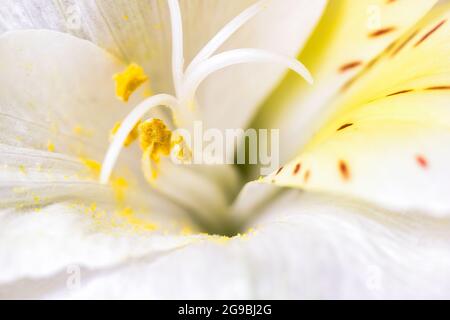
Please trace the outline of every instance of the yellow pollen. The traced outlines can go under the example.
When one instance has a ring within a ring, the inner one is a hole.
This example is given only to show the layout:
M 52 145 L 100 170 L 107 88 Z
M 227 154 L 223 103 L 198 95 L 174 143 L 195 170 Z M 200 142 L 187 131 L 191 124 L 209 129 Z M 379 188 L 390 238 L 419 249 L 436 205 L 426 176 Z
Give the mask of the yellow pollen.
M 48 141 L 47 146 L 47 150 L 50 152 L 54 152 L 55 150 L 55 145 L 50 141 Z
M 160 161 L 161 156 L 169 156 L 172 148 L 172 132 L 167 127 L 161 119 L 151 119 L 144 122 L 139 125 L 139 137 L 141 149 L 143 150 L 142 162 L 144 174 L 149 181 L 156 179 L 158 172 L 157 167 Z
M 26 174 L 27 173 L 26 168 L 24 165 L 19 165 L 19 169 L 22 174 Z
M 128 66 L 126 70 L 121 73 L 116 74 L 113 78 L 116 83 L 116 95 L 121 101 L 127 102 L 132 93 L 141 85 L 147 81 L 148 79 L 142 67 L 134 63 L 133 63 Z
M 116 200 L 116 201 L 120 203 L 124 201 L 125 199 L 126 190 L 128 189 L 129 185 L 128 181 L 124 178 L 123 177 L 119 177 L 112 180 L 112 186 Z
M 92 137 L 93 134 L 92 131 L 88 130 L 84 128 L 80 125 L 75 125 L 77 126 L 73 127 L 73 131 L 76 135 L 86 137 Z
M 119 218 L 119 219 L 124 220 L 125 224 L 130 226 L 136 231 L 153 231 L 157 229 L 156 225 L 152 223 L 150 223 L 136 216 L 132 208 L 127 207 L 116 213 Z
M 170 153 L 172 146 L 171 141 L 172 137 L 172 133 L 167 127 L 162 120 L 158 119 L 152 119 L 139 124 L 139 137 L 141 149 L 145 151 L 151 148 L 151 151 L 149 155 L 154 162 L 159 162 L 161 155 L 166 156 L 170 155 Z
M 140 120 L 129 134 L 124 143 L 125 148 L 126 147 L 132 144 L 139 136 L 139 131 L 138 129 L 141 122 Z M 116 122 L 110 133 L 110 140 L 112 140 L 114 136 L 120 128 L 121 124 L 120 122 Z
M 100 174 L 101 168 L 101 164 L 98 162 L 94 160 L 85 158 L 81 158 L 82 163 L 91 171 L 91 173 L 94 177 L 98 177 Z

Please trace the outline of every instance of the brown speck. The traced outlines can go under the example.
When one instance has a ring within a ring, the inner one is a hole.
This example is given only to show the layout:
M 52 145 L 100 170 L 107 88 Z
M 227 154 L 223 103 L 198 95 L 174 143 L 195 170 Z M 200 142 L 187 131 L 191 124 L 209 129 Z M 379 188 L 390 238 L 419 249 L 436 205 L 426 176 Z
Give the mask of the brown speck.
M 343 65 L 339 68 L 339 72 L 342 73 L 346 72 L 347 71 L 351 70 L 357 67 L 362 65 L 362 61 L 354 61 Z
M 371 38 L 374 38 L 382 36 L 392 32 L 396 30 L 396 28 L 394 27 L 386 27 L 388 28 L 383 28 L 375 31 L 369 34 L 370 39 Z
M 415 90 L 409 89 L 407 90 L 403 90 L 387 95 L 387 97 L 395 96 L 407 93 L 413 92 Z
M 350 179 L 350 171 L 348 166 L 346 162 L 342 160 L 340 160 L 338 164 L 339 170 L 342 178 L 347 181 Z
M 419 30 L 417 30 L 413 33 L 402 43 L 392 52 L 391 57 L 393 57 L 397 55 L 402 49 L 406 47 L 406 45 L 412 41 L 417 34 L 418 34 Z
M 445 24 L 447 20 L 444 20 L 439 23 L 427 33 L 415 44 L 415 47 L 419 46 L 421 44 L 426 40 L 434 33 Z
M 429 87 L 424 90 L 432 91 L 435 90 L 437 91 L 440 90 L 450 90 L 450 86 L 432 86 L 434 87 Z
M 353 123 L 349 123 L 345 124 L 338 128 L 337 131 L 340 131 L 345 129 L 354 125 Z
M 300 163 L 296 164 L 296 165 L 294 169 L 293 174 L 296 175 L 300 172 L 301 168 L 301 163 Z
M 276 173 L 276 175 L 280 174 L 281 172 L 284 168 L 285 167 L 280 167 Z

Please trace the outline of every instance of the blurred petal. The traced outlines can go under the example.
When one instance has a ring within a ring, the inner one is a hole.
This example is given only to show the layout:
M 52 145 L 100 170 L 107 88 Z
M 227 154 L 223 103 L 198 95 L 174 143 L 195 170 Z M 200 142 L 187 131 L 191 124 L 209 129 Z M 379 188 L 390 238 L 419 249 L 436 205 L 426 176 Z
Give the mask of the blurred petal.
M 116 268 L 95 272 L 84 268 L 81 273 L 81 288 L 73 290 L 67 290 L 65 273 L 52 278 L 30 281 L 19 281 L 0 288 L 0 295 L 22 297 L 26 294 L 36 298 L 180 298 L 238 299 L 259 298 L 337 299 L 350 298 L 362 299 L 369 298 L 448 298 L 450 279 L 448 272 L 450 263 L 448 230 L 450 226 L 448 220 L 431 220 L 418 217 L 406 217 L 376 210 L 372 208 L 329 198 L 302 195 L 291 193 L 268 209 L 256 230 L 244 236 L 228 239 L 211 237 L 207 240 L 201 239 L 182 248 L 149 259 L 135 259 L 130 263 Z
M 311 86 L 306 85 L 294 75 L 290 74 L 263 106 L 263 110 L 254 123 L 257 127 L 266 128 L 281 128 L 280 133 L 281 149 L 280 160 L 285 163 L 298 153 L 299 149 L 305 145 L 320 125 L 323 118 L 323 109 L 328 110 L 329 105 L 339 93 L 340 88 L 350 79 L 367 66 L 377 56 L 395 40 L 402 35 L 427 13 L 437 1 L 433 0 L 415 0 L 413 4 L 408 1 L 363 0 L 363 1 L 344 0 L 340 1 L 330 1 L 324 16 L 314 34 L 298 58 L 308 67 L 315 79 L 315 84 Z M 272 110 L 277 110 L 276 115 Z
M 418 210 L 432 215 L 445 216 L 450 215 L 450 172 L 448 168 L 450 157 L 448 146 L 450 142 L 450 112 L 448 108 L 450 97 L 450 67 L 448 39 L 450 34 L 450 5 L 438 7 L 422 22 L 375 61 L 371 67 L 354 79 L 341 97 L 332 106 L 331 110 L 336 110 L 331 119 L 305 148 L 300 157 L 270 178 L 279 185 L 300 187 L 307 190 L 338 193 L 363 199 L 394 210 Z

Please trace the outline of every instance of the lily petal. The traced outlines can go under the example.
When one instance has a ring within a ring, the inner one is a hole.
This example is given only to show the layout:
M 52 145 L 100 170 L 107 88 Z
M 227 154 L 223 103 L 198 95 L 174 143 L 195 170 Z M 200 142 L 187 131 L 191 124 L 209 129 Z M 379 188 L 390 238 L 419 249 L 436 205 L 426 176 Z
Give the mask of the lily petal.
M 330 109 L 335 111 L 330 120 L 304 149 L 299 157 L 270 178 L 277 184 L 285 186 L 296 186 L 308 190 L 337 193 L 359 198 L 393 210 L 415 210 L 438 216 L 448 216 L 450 212 L 450 194 L 448 183 L 450 179 L 448 146 L 450 139 L 450 114 L 448 108 L 450 96 L 450 62 L 448 58 L 450 52 L 447 42 L 450 31 L 450 6 L 444 5 L 438 7 L 411 31 L 387 50 L 349 84 L 342 95 Z
M 255 127 L 268 128 L 282 128 L 280 133 L 281 149 L 280 160 L 285 163 L 294 157 L 320 127 L 324 110 L 329 110 L 329 105 L 339 94 L 342 86 L 364 68 L 370 66 L 371 61 L 376 57 L 399 37 L 405 33 L 429 11 L 437 1 L 421 0 L 414 1 L 414 5 L 406 1 L 363 0 L 363 1 L 344 0 L 330 2 L 319 25 L 305 48 L 299 56 L 299 60 L 305 64 L 314 76 L 315 82 L 314 86 L 307 86 L 291 73 L 266 102 L 262 108 L 261 112 L 254 121 Z
M 114 207 L 99 204 L 96 208 L 75 202 L 70 201 L 50 205 L 39 211 L 23 209 L 19 210 L 13 209 L 0 211 L 2 241 L 0 247 L 1 266 L 0 287 L 25 279 L 42 279 L 53 275 L 59 272 L 66 273 L 66 268 L 73 266 L 90 269 L 112 268 L 127 262 L 131 259 L 145 257 L 149 258 L 158 256 L 185 245 L 191 241 L 188 237 L 171 236 L 165 233 L 163 228 L 156 231 L 151 230 L 153 222 L 143 223 L 139 226 L 122 213 L 109 217 L 107 212 L 112 212 Z
M 70 290 L 66 288 L 67 275 L 63 272 L 55 277 L 32 281 L 22 280 L 0 288 L 0 296 L 23 297 L 25 293 L 34 298 L 164 298 L 257 299 L 284 298 L 309 299 L 430 298 L 447 298 L 450 286 L 448 271 L 450 265 L 448 227 L 448 221 L 406 217 L 330 197 L 305 196 L 296 192 L 291 192 L 272 205 L 265 213 L 255 230 L 243 236 L 230 239 L 211 237 L 198 241 L 164 254 L 143 259 L 133 259 L 134 263 L 96 272 L 82 268 L 80 288 Z

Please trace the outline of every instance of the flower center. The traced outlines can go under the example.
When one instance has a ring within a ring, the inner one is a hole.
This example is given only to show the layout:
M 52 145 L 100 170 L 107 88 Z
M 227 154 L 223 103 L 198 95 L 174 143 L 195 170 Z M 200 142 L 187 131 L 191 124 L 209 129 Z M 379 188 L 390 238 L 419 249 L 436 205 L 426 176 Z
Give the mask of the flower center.
M 109 181 L 111 174 L 122 148 L 136 139 L 136 128 L 138 128 L 138 135 L 141 142 L 145 140 L 145 149 L 143 146 L 143 163 L 149 165 L 144 170 L 146 177 L 156 178 L 157 172 L 156 165 L 161 156 L 168 156 L 172 148 L 182 143 L 182 138 L 178 137 L 176 142 L 171 139 L 172 135 L 161 119 L 150 119 L 139 125 L 148 112 L 157 107 L 167 107 L 171 112 L 176 124 L 180 118 L 183 122 L 188 118 L 194 118 L 195 95 L 198 87 L 212 73 L 233 65 L 247 63 L 272 63 L 281 65 L 294 71 L 310 83 L 314 82 L 312 76 L 305 66 L 294 58 L 285 56 L 259 49 L 237 49 L 224 52 L 214 55 L 217 50 L 240 28 L 265 8 L 269 0 L 261 0 L 239 14 L 216 34 L 197 55 L 186 69 L 184 69 L 184 54 L 182 20 L 181 12 L 178 0 L 167 0 L 169 5 L 172 33 L 172 71 L 175 90 L 175 95 L 163 94 L 155 95 L 143 101 L 130 112 L 120 125 L 115 125 L 114 136 L 104 159 L 100 176 L 101 183 L 105 184 Z M 120 99 L 127 101 L 133 91 L 148 79 L 141 67 L 132 63 L 125 72 L 115 76 L 116 84 L 116 93 Z

